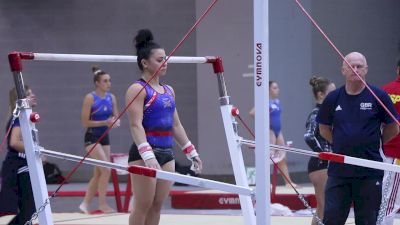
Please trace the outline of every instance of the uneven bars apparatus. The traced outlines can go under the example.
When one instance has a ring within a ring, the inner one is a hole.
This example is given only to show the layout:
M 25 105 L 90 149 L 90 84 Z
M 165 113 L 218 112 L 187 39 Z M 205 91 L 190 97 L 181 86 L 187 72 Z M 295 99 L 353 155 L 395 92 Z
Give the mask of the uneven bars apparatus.
M 8 55 L 11 71 L 12 71 L 19 101 L 26 103 L 20 105 L 20 122 L 28 164 L 33 189 L 35 202 L 37 208 L 45 204 L 48 197 L 47 186 L 46 186 L 40 154 L 46 152 L 39 146 L 38 133 L 32 118 L 34 114 L 26 99 L 22 74 L 22 60 L 59 61 L 112 62 L 136 62 L 136 56 L 100 55 L 74 54 L 61 54 L 43 53 L 21 52 L 13 52 Z M 221 57 L 170 57 L 169 63 L 212 63 L 214 72 L 217 76 L 220 99 L 220 105 L 227 140 L 236 183 L 243 188 L 248 188 L 248 183 L 245 171 L 244 162 L 241 152 L 241 147 L 237 142 L 237 123 L 231 112 L 233 107 L 230 103 L 229 97 L 227 94 L 223 73 L 223 66 Z M 255 213 L 251 196 L 242 194 L 239 195 L 241 207 L 247 225 L 255 225 Z M 45 207 L 42 213 L 38 215 L 40 224 L 45 225 L 53 225 L 53 222 L 50 207 Z M 45 153 L 54 156 L 54 154 L 47 152 Z M 178 181 L 184 183 L 184 180 Z M 250 192 L 246 191 L 244 192 L 250 194 Z
M 38 114 L 32 112 L 29 103 L 26 99 L 22 76 L 22 65 L 21 60 L 26 59 L 33 59 L 37 56 L 39 60 L 49 60 L 54 57 L 60 60 L 56 61 L 81 61 L 74 57 L 84 56 L 88 62 L 90 59 L 90 55 L 73 55 L 59 54 L 37 53 L 22 53 L 14 52 L 9 55 L 10 66 L 14 76 L 14 81 L 16 85 L 18 98 L 18 104 L 20 108 L 20 123 L 25 146 L 32 186 L 39 187 L 33 189 L 36 205 L 42 206 L 46 199 L 48 194 L 43 172 L 42 164 L 40 155 L 43 154 L 58 158 L 67 159 L 73 161 L 78 161 L 83 158 L 78 156 L 46 150 L 39 146 L 38 132 L 35 128 L 35 124 Z M 241 145 L 244 144 L 257 147 L 256 141 L 246 140 L 237 135 L 237 124 L 234 118 L 237 114 L 236 109 L 230 105 L 226 90 L 223 74 L 222 59 L 217 57 L 175 57 L 174 63 L 212 63 L 214 70 L 217 74 L 220 94 L 221 111 L 228 140 L 228 145 L 232 158 L 239 162 L 242 160 L 242 155 L 237 154 L 237 150 L 241 150 Z M 175 181 L 207 188 L 213 188 L 229 192 L 240 194 L 243 213 L 247 212 L 243 208 L 242 196 L 246 196 L 245 200 L 255 194 L 248 186 L 227 184 L 220 182 L 186 176 L 168 172 L 156 170 L 138 166 L 124 166 L 116 164 L 87 158 L 85 163 L 92 165 L 104 166 L 146 176 Z M 369 160 L 363 159 L 327 152 L 317 153 L 297 148 L 267 144 L 267 147 L 315 157 L 325 160 L 377 169 L 400 172 L 400 166 Z M 51 207 L 44 207 L 45 214 L 39 213 L 39 223 L 52 225 Z M 127 59 L 123 57 L 116 56 L 115 60 L 124 60 L 122 61 L 111 61 L 114 62 L 135 62 L 133 58 Z M 234 164 L 235 179 L 237 174 L 244 171 L 240 165 Z M 101 60 L 101 55 L 95 55 L 97 61 Z M 109 61 L 113 60 L 111 56 L 106 56 Z M 247 224 L 252 221 L 245 217 Z M 63 60 L 56 57 L 59 55 L 63 57 Z M 254 211 L 252 207 L 250 211 Z

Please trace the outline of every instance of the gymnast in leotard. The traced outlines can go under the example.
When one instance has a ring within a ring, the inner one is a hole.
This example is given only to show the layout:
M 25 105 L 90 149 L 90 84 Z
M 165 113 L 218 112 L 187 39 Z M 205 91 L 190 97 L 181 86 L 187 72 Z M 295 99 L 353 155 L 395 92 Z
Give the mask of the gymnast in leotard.
M 279 87 L 277 82 L 273 81 L 269 81 L 269 101 L 270 123 L 270 143 L 272 144 L 285 146 L 285 143 L 281 128 L 281 109 L 280 102 L 278 98 L 279 94 Z M 288 180 L 284 179 L 286 186 L 290 186 L 290 182 L 293 186 L 297 187 L 296 183 L 293 183 L 290 177 L 286 160 L 286 153 L 283 151 L 272 149 L 270 151 L 270 155 L 272 159 L 278 166 L 280 170 L 285 176 Z M 254 108 L 248 113 L 253 117 L 255 116 L 255 112 Z

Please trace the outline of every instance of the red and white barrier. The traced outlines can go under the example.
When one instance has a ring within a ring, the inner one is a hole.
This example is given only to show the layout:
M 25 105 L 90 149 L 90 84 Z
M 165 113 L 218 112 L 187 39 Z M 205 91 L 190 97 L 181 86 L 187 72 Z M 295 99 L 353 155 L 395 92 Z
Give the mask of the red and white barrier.
M 183 183 L 185 184 L 202 187 L 204 188 L 215 189 L 231 193 L 235 193 L 241 195 L 249 196 L 253 194 L 253 190 L 249 188 L 231 184 L 195 177 L 180 174 L 176 173 L 159 170 L 154 169 L 141 166 L 129 166 L 88 158 L 86 158 L 83 163 L 92 165 L 105 167 L 114 169 L 127 171 L 131 173 L 160 179 Z M 71 161 L 75 161 L 79 162 L 84 158 L 82 157 L 73 155 L 44 149 L 43 148 L 38 151 L 43 154 L 57 158 L 66 159 Z
M 322 152 L 318 155 L 320 159 L 327 160 L 339 163 L 349 164 L 354 165 L 361 166 L 369 168 L 384 170 L 393 172 L 400 173 L 400 166 L 398 166 L 394 164 L 390 164 L 376 161 L 363 159 L 344 155 L 326 152 Z
M 395 165 L 382 162 L 364 159 L 349 156 L 328 152 L 323 152 L 319 153 L 308 150 L 284 146 L 276 145 L 270 145 L 270 148 L 281 150 L 294 153 L 301 154 L 314 157 L 318 157 L 319 159 L 331 161 L 339 163 L 354 165 L 370 168 L 400 173 L 400 166 Z M 250 146 L 254 146 L 254 141 L 245 140 L 241 140 L 240 142 Z
M 301 149 L 283 146 L 273 145 L 271 145 L 271 148 L 275 148 L 281 150 L 298 153 L 305 154 L 308 152 L 308 156 L 318 157 L 319 159 L 331 161 L 339 163 L 354 165 L 370 168 L 382 170 L 391 171 L 399 173 L 400 171 L 400 166 L 395 165 L 377 161 L 358 158 L 350 156 L 343 155 L 329 152 L 324 152 L 318 153 L 305 150 Z

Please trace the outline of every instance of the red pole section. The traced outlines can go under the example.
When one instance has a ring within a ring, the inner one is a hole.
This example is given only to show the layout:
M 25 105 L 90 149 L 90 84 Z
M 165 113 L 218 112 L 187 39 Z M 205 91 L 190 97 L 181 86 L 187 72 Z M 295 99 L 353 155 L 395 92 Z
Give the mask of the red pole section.
M 33 60 L 34 58 L 34 53 L 30 52 L 20 52 L 14 51 L 10 53 L 8 55 L 10 67 L 12 72 L 18 72 L 22 71 L 22 64 L 21 60 Z
M 129 172 L 134 174 L 147 176 L 150 177 L 156 177 L 156 175 L 157 171 L 154 169 L 141 166 L 129 166 L 127 170 Z
M 21 58 L 19 52 L 13 52 L 9 53 L 8 57 L 11 71 L 14 72 L 18 72 L 22 71 L 22 67 Z
M 207 63 L 212 63 L 214 72 L 215 74 L 219 73 L 223 73 L 224 71 L 222 60 L 222 57 L 210 57 L 208 58 L 207 59 Z
M 345 156 L 343 155 L 327 152 L 323 152 L 319 153 L 319 158 L 323 160 L 327 160 L 336 162 L 340 163 L 344 163 L 345 159 Z

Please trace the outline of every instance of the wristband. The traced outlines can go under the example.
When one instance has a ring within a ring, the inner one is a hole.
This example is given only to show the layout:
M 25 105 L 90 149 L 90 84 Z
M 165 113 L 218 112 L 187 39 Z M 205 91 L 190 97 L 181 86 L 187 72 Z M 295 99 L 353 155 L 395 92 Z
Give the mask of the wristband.
M 143 143 L 138 146 L 138 150 L 140 155 L 144 161 L 149 160 L 147 159 L 155 158 L 155 156 L 152 150 L 152 148 L 148 142 L 145 142 Z
M 184 153 L 189 160 L 193 161 L 193 158 L 198 157 L 196 156 L 200 156 L 199 155 L 196 150 L 194 145 L 189 141 L 182 147 L 183 154 Z

